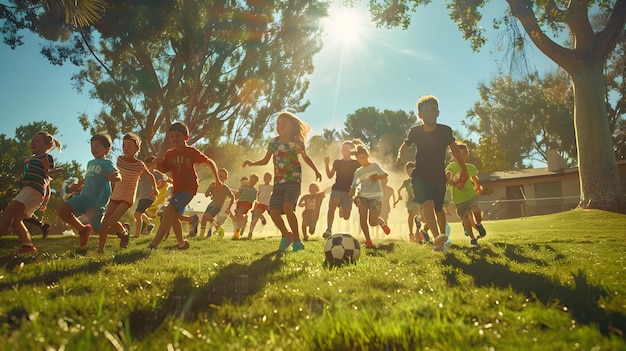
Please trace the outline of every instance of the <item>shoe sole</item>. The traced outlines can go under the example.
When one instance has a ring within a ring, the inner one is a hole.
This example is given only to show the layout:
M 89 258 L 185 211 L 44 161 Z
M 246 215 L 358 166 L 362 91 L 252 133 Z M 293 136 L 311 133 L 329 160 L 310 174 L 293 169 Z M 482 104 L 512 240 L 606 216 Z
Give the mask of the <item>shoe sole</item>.
M 448 238 L 449 237 L 443 234 L 441 234 L 434 240 L 433 244 L 435 247 L 442 246 L 447 242 Z

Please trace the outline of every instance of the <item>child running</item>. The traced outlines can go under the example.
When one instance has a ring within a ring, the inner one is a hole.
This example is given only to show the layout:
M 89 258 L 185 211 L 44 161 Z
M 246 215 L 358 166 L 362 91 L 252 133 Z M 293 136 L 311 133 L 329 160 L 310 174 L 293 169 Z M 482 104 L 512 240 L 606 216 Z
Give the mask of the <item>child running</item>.
M 98 252 L 103 253 L 110 228 L 120 240 L 120 248 L 126 248 L 129 242 L 130 234 L 127 228 L 119 221 L 122 217 L 134 203 L 135 196 L 140 176 L 143 175 L 148 177 L 149 181 L 149 190 L 153 196 L 157 194 L 157 186 L 154 176 L 142 161 L 136 158 L 136 155 L 139 151 L 141 147 L 141 140 L 135 133 L 128 133 L 123 136 L 122 145 L 122 149 L 123 155 L 119 156 L 117 160 L 117 166 L 122 178 L 114 187 L 104 216 L 102 228 L 99 232 L 99 243 Z
M 294 252 L 304 250 L 304 246 L 300 239 L 298 221 L 295 210 L 301 190 L 302 170 L 298 155 L 314 170 L 317 181 L 321 181 L 321 175 L 314 164 L 305 151 L 305 139 L 311 128 L 291 112 L 281 112 L 277 118 L 276 128 L 278 136 L 271 140 L 267 148 L 267 152 L 263 159 L 255 162 L 249 160 L 243 161 L 243 167 L 249 166 L 266 165 L 273 156 L 274 170 L 274 187 L 269 207 L 270 216 L 282 235 L 278 251 L 283 252 L 291 245 Z M 282 213 L 286 216 L 291 232 L 286 226 L 282 218 Z
M 398 201 L 403 199 L 401 192 L 404 188 L 407 194 L 406 203 L 406 207 L 408 215 L 409 238 L 410 242 L 420 242 L 424 239 L 420 237 L 420 221 L 417 217 L 419 213 L 419 205 L 414 201 L 414 196 L 412 188 L 412 182 L 411 175 L 415 166 L 415 162 L 407 162 L 405 166 L 405 170 L 408 176 L 408 178 L 404 180 L 402 184 L 398 189 Z M 413 228 L 417 225 L 417 229 Z
M 446 177 L 447 181 L 450 186 L 452 199 L 456 207 L 457 214 L 461 219 L 465 232 L 470 238 L 471 245 L 478 245 L 477 239 L 473 233 L 473 224 L 474 222 L 481 238 L 486 236 L 486 231 L 482 224 L 482 214 L 478 202 L 477 195 L 481 193 L 483 189 L 478 179 L 478 170 L 473 164 L 465 163 L 466 168 L 470 179 L 461 186 L 458 182 L 461 168 L 455 158 L 446 168 Z M 468 149 L 465 144 L 458 144 L 464 162 L 466 162 L 469 155 Z
M 111 149 L 111 140 L 109 136 L 105 134 L 97 134 L 91 137 L 91 152 L 95 159 L 88 162 L 84 179 L 78 181 L 77 187 L 82 189 L 80 194 L 73 196 L 58 206 L 57 211 L 59 217 L 79 232 L 79 247 L 82 248 L 86 246 L 90 235 L 93 229 L 98 230 L 102 229 L 102 220 L 112 192 L 111 183 L 120 181 L 121 177 L 120 173 L 111 160 L 106 158 Z M 81 216 L 88 223 L 84 223 L 76 217 Z
M 172 228 L 177 240 L 177 246 L 179 250 L 185 250 L 189 248 L 189 242 L 183 238 L 181 219 L 185 211 L 186 207 L 195 195 L 199 184 L 195 164 L 207 164 L 216 179 L 216 187 L 221 187 L 222 183 L 217 174 L 217 168 L 215 162 L 197 149 L 187 144 L 189 137 L 189 129 L 183 122 L 175 122 L 169 127 L 168 138 L 172 148 L 168 150 L 161 156 L 157 158 L 157 169 L 163 172 L 172 172 L 173 185 L 172 196 L 162 215 L 162 219 L 154 239 L 149 245 L 148 249 L 156 249 L 165 235 Z
M 439 233 L 445 233 L 446 219 L 443 209 L 446 188 L 445 165 L 446 149 L 449 147 L 453 155 L 458 159 L 461 168 L 459 183 L 464 184 L 468 178 L 465 164 L 461 159 L 460 153 L 452 134 L 452 130 L 449 126 L 436 123 L 439 116 L 438 99 L 431 95 L 420 98 L 417 103 L 418 117 L 423 121 L 422 125 L 413 126 L 409 131 L 407 137 L 398 151 L 398 161 L 411 145 L 416 144 L 415 164 L 420 166 L 414 169 L 412 175 L 412 183 L 416 202 L 422 205 L 423 220 L 433 233 L 434 239 L 433 251 L 444 251 L 444 245 L 448 239 L 447 235 Z
M 330 157 L 324 157 L 326 172 L 329 179 L 336 175 L 335 183 L 332 186 L 327 216 L 327 228 L 322 237 L 327 238 L 332 235 L 332 227 L 336 210 L 339 206 L 341 212 L 340 215 L 344 220 L 349 220 L 352 208 L 352 198 L 349 193 L 351 184 L 354 177 L 354 173 L 360 166 L 358 161 L 351 157 L 355 146 L 353 141 L 345 141 L 342 145 L 341 150 L 342 158 L 334 160 L 332 165 L 329 169 Z
M 257 201 L 252 212 L 252 218 L 248 235 L 248 239 L 251 239 L 253 234 L 254 229 L 259 219 L 261 220 L 262 225 L 266 225 L 266 219 L 262 214 L 268 210 L 271 197 L 273 189 L 273 185 L 270 183 L 272 179 L 272 175 L 270 172 L 266 172 L 263 179 L 264 183 L 258 186 L 258 194 Z
M 380 216 L 381 202 L 383 198 L 383 190 L 380 180 L 388 177 L 388 174 L 382 169 L 378 163 L 371 163 L 369 160 L 369 153 L 364 145 L 358 145 L 355 154 L 357 160 L 361 166 L 355 173 L 351 186 L 350 195 L 355 196 L 356 188 L 360 183 L 360 189 L 358 195 L 353 199 L 358 209 L 360 218 L 360 225 L 366 239 L 364 245 L 367 247 L 373 247 L 369 231 L 369 226 L 380 226 L 385 234 L 390 235 L 390 229 L 384 220 Z
M 223 185 L 217 188 L 215 183 L 210 184 L 205 193 L 205 197 L 212 197 L 212 200 L 207 207 L 201 219 L 200 226 L 201 224 L 199 237 L 202 238 L 205 234 L 207 222 L 216 228 L 216 233 L 219 237 L 223 237 L 223 228 L 221 228 L 221 223 L 216 219 L 220 213 L 225 213 L 231 206 L 234 200 L 234 196 L 230 188 L 225 183 L 228 178 L 228 172 L 225 168 L 218 169 L 218 177 Z M 211 230 L 210 226 L 207 232 L 207 237 L 211 237 Z
M 259 179 L 258 174 L 253 173 L 247 182 L 241 186 L 236 196 L 238 200 L 236 204 L 235 213 L 233 220 L 235 229 L 233 239 L 238 239 L 241 237 L 241 233 L 245 228 L 248 217 L 247 213 L 251 210 L 257 197 L 258 191 L 255 187 Z
M 0 235 L 5 235 L 11 226 L 15 233 L 19 236 L 21 243 L 21 248 L 17 249 L 18 254 L 35 253 L 38 251 L 33 244 L 30 234 L 23 221 L 31 217 L 37 209 L 45 210 L 50 194 L 50 188 L 51 174 L 55 169 L 54 159 L 49 153 L 52 149 L 56 147 L 61 150 L 61 143 L 46 131 L 39 131 L 32 137 L 30 146 L 32 155 L 23 160 L 23 173 L 20 182 L 20 191 L 4 210 L 0 222 Z
M 151 223 L 151 219 L 147 212 L 149 207 L 156 201 L 160 189 L 165 181 L 164 175 L 153 167 L 155 167 L 154 162 L 157 158 L 151 155 L 145 158 L 143 162 L 152 175 L 156 184 L 156 192 L 153 186 L 150 176 L 147 174 L 142 172 L 140 176 L 137 191 L 137 205 L 135 210 L 134 217 L 136 223 L 135 230 L 135 237 L 138 238 L 143 232 L 150 233 L 153 227 Z
M 325 193 L 320 191 L 319 185 L 315 183 L 311 183 L 309 187 L 309 194 L 303 195 L 298 205 L 305 208 L 302 214 L 302 229 L 304 240 L 308 240 L 308 235 L 309 234 L 313 235 L 315 232 L 316 224 L 319 218 L 322 201 L 325 196 Z M 308 234 L 307 233 L 307 227 L 308 229 Z

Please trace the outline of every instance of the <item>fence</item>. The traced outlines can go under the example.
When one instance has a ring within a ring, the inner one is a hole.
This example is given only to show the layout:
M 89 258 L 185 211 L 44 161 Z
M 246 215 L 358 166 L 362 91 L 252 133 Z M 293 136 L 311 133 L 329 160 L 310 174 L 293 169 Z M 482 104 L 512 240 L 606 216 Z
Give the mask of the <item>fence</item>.
M 484 219 L 494 220 L 499 219 L 519 218 L 547 214 L 561 212 L 573 209 L 579 205 L 580 196 L 570 196 L 566 197 L 553 197 L 525 199 L 500 199 L 495 201 L 478 201 L 483 213 Z

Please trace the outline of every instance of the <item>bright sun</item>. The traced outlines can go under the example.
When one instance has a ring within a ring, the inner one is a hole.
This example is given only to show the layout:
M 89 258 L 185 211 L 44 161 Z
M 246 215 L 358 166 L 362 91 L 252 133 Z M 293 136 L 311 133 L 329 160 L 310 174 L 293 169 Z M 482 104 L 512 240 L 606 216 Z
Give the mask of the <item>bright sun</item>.
M 350 8 L 334 5 L 329 10 L 329 16 L 324 20 L 323 24 L 327 42 L 336 44 L 342 47 L 351 47 L 358 46 L 361 42 L 367 29 L 368 19 L 368 13 L 362 10 L 355 8 Z

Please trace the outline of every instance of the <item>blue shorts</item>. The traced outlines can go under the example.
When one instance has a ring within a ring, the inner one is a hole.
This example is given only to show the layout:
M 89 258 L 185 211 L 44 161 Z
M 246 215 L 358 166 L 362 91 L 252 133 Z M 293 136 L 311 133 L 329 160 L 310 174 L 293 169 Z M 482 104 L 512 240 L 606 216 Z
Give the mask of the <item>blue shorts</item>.
M 106 210 L 106 206 L 99 207 L 95 207 L 92 203 L 83 196 L 79 194 L 70 198 L 65 202 L 72 206 L 75 216 L 79 217 L 83 216 L 87 220 L 82 224 L 91 224 L 94 229 L 97 230 L 101 229 L 102 225 L 102 220 L 104 216 Z
M 210 204 L 206 207 L 205 213 L 210 215 L 215 218 L 218 213 L 219 215 L 219 213 L 221 209 L 221 205 L 220 207 Z
M 353 199 L 348 192 L 333 189 L 331 192 L 330 198 L 331 200 L 335 198 L 341 199 L 340 200 L 340 208 L 348 210 L 352 210 Z
M 178 213 L 182 214 L 183 215 L 186 209 L 187 204 L 188 205 L 195 195 L 187 192 L 180 192 L 172 195 L 168 206 L 174 206 Z
M 292 203 L 295 211 L 298 200 L 301 190 L 301 183 L 294 181 L 290 181 L 285 183 L 275 184 L 274 186 L 269 205 L 269 210 L 275 209 L 279 209 L 282 211 L 284 207 L 284 203 L 288 202 Z
M 434 201 L 434 207 L 435 211 L 443 211 L 444 200 L 446 189 L 446 182 L 436 182 L 419 178 L 412 178 L 412 183 L 414 195 L 414 202 L 421 204 L 429 200 Z

